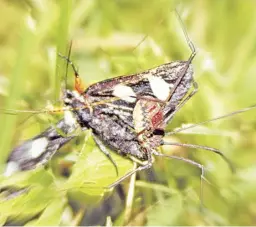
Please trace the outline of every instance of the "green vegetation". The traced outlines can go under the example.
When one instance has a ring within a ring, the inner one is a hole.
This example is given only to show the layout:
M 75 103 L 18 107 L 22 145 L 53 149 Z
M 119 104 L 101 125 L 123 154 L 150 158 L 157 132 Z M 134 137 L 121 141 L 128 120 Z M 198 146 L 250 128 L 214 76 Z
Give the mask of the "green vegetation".
M 188 59 L 190 52 L 179 24 L 173 10 L 176 4 L 189 35 L 199 51 L 193 62 L 195 73 L 195 78 L 199 85 L 199 91 L 175 117 L 168 127 L 168 132 L 184 124 L 200 122 L 218 116 L 255 104 L 256 41 L 256 6 L 253 0 L 240 0 L 212 1 L 198 0 L 194 1 L 142 0 L 62 0 L 56 1 L 36 0 L 16 1 L 4 0 L 0 2 L 1 21 L 0 26 L 0 97 L 1 109 L 38 110 L 49 104 L 61 107 L 61 83 L 64 82 L 66 65 L 63 59 L 57 57 L 59 53 L 66 54 L 72 39 L 72 59 L 79 70 L 81 76 L 87 85 L 107 78 L 134 73 L 171 61 Z M 205 176 L 209 182 L 204 182 L 203 199 L 205 209 L 200 211 L 200 170 L 183 162 L 156 158 L 154 165 L 154 177 L 159 182 L 150 182 L 146 172 L 141 173 L 136 185 L 133 197 L 133 207 L 127 206 L 113 219 L 108 218 L 108 224 L 119 225 L 255 225 L 256 207 L 256 168 L 255 164 L 256 156 L 255 109 L 248 112 L 201 126 L 167 138 L 177 142 L 211 146 L 222 150 L 236 166 L 236 173 L 232 174 L 228 166 L 219 156 L 207 151 L 165 146 L 161 151 L 170 154 L 181 155 L 203 164 L 207 170 Z M 7 179 L 0 175 L 1 186 L 30 187 L 30 191 L 11 200 L 5 200 L 0 194 L 0 224 L 11 220 L 32 225 L 77 225 L 88 209 L 99 205 L 103 199 L 111 195 L 104 187 L 114 182 L 117 177 L 111 164 L 95 145 L 89 132 L 81 133 L 80 138 L 62 149 L 51 161 L 47 170 L 40 168 L 36 170 L 15 175 Z M 29 139 L 57 121 L 63 115 L 37 114 L 27 120 L 29 113 L 5 114 L 1 110 L 0 121 L 0 169 L 3 170 L 5 162 L 11 149 L 23 140 Z M 113 154 L 119 168 L 120 177 L 132 168 L 132 162 Z M 72 90 L 73 84 L 72 69 L 68 71 L 68 88 Z M 64 167 L 73 170 L 69 177 L 60 176 Z M 124 188 L 128 190 L 129 180 L 124 183 Z M 113 210 L 118 206 L 114 203 L 110 205 Z M 124 219 L 129 214 L 132 218 Z M 72 201 L 72 207 L 68 201 Z

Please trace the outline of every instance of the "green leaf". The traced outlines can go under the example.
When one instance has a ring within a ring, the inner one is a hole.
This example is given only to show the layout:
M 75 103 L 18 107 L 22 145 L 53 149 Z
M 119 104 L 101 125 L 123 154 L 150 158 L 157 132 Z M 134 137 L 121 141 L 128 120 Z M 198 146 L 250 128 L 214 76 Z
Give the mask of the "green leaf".
M 22 187 L 37 185 L 43 185 L 41 186 L 46 187 L 49 185 L 53 183 L 53 176 L 47 171 L 43 168 L 39 168 L 29 171 L 19 172 L 9 177 L 7 177 L 1 176 L 0 180 L 2 189 L 4 187 L 14 186 L 17 187 Z
M 175 221 L 180 215 L 182 211 L 182 198 L 181 194 L 174 194 L 174 195 L 167 199 L 161 201 L 154 205 L 153 206 L 149 211 L 147 216 L 148 218 L 147 226 L 164 226 L 175 225 Z
M 60 92 L 61 84 L 65 75 L 66 66 L 65 68 L 66 63 L 58 56 L 59 53 L 64 54 L 66 49 L 69 37 L 68 38 L 69 32 L 69 26 L 70 20 L 71 10 L 73 7 L 73 0 L 60 0 L 62 1 L 58 1 L 59 11 L 60 11 L 58 21 L 58 32 L 56 32 L 57 45 L 57 49 L 56 53 L 57 61 L 55 73 L 55 77 L 51 79 L 55 88 L 55 100 L 59 100 L 60 96 Z M 60 68 L 59 65 L 63 65 Z
M 115 161 L 118 167 L 119 175 L 117 178 L 116 174 L 115 169 L 113 165 L 110 161 L 101 151 L 95 144 L 93 138 L 88 131 L 87 137 L 84 148 L 83 148 L 75 165 L 74 165 L 72 173 L 70 177 L 65 186 L 66 188 L 75 189 L 81 188 L 83 192 L 85 192 L 84 188 L 88 187 L 88 193 L 94 195 L 95 195 L 94 190 L 101 196 L 103 189 L 132 169 L 132 163 L 128 160 L 115 154 L 111 153 L 111 155 Z
M 10 109 L 15 108 L 16 104 L 16 100 L 18 100 L 24 91 L 24 86 L 26 79 L 28 75 L 27 70 L 30 59 L 30 54 L 35 46 L 35 37 L 33 25 L 34 21 L 30 15 L 25 14 L 24 18 L 20 18 L 20 20 L 24 21 L 22 25 L 20 42 L 17 49 L 16 47 L 17 54 L 15 67 L 14 67 L 10 76 L 10 80 L 11 82 L 9 88 L 8 94 L 9 94 L 8 98 L 5 100 L 4 109 Z M 13 136 L 16 129 L 17 116 L 9 115 L 5 114 L 0 116 L 1 122 L 1 129 L 4 133 L 0 133 L 0 149 L 1 151 L 0 164 L 2 164 L 6 161 L 9 151 L 11 147 L 12 136 Z
M 62 215 L 64 210 L 64 206 L 67 200 L 58 198 L 56 199 L 54 199 L 45 209 L 38 219 L 32 221 L 26 224 L 25 226 L 57 226 L 60 224 Z
M 60 193 L 53 187 L 47 187 L 47 188 L 39 186 L 33 186 L 35 187 L 30 187 L 27 191 L 18 196 L 13 197 L 15 198 L 7 199 L 1 198 L 0 209 L 0 214 L 3 213 L 7 216 L 25 216 L 27 215 L 32 216 L 43 210 L 52 200 L 52 199 L 57 198 L 61 199 L 61 193 Z
M 0 224 L 2 227 L 5 223 L 7 219 L 7 216 L 3 215 L 5 214 L 0 214 Z

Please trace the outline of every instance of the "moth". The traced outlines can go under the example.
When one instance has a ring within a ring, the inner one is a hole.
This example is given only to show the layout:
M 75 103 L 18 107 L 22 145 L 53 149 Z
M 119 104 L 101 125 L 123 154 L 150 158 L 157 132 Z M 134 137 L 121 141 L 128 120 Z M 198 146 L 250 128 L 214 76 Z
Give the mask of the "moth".
M 169 156 L 162 154 L 157 151 L 158 147 L 167 143 L 163 139 L 166 125 L 170 122 L 175 114 L 197 91 L 198 86 L 193 77 L 192 61 L 196 54 L 195 48 L 183 27 L 184 33 L 192 53 L 187 61 L 178 61 L 167 63 L 140 73 L 126 76 L 122 76 L 102 81 L 91 85 L 85 90 L 75 66 L 71 61 L 63 56 L 72 66 L 75 74 L 75 91 L 66 90 L 64 96 L 65 111 L 66 117 L 57 123 L 56 127 L 51 127 L 47 129 L 39 135 L 25 142 L 13 150 L 10 155 L 7 164 L 5 175 L 8 176 L 15 172 L 32 169 L 44 164 L 53 156 L 58 149 L 75 137 L 72 133 L 79 127 L 83 130 L 91 129 L 94 140 L 104 154 L 108 157 L 115 167 L 118 175 L 118 169 L 107 148 L 109 148 L 121 155 L 126 156 L 141 164 L 137 169 L 120 178 L 117 182 L 113 183 L 110 187 L 114 186 L 135 172 L 152 167 L 153 155 L 179 159 L 190 163 L 197 166 L 201 169 L 203 174 L 203 166 L 191 160 L 174 156 Z M 227 160 L 223 154 L 216 149 L 197 145 L 182 145 L 194 148 L 201 148 L 215 152 L 221 155 Z M 192 91 L 189 90 L 193 87 Z
M 140 161 L 141 166 L 137 171 L 151 167 L 153 161 L 151 157 L 160 154 L 157 149 L 163 142 L 166 125 L 171 123 L 176 113 L 186 102 L 185 96 L 189 97 L 188 91 L 193 85 L 193 90 L 196 91 L 197 87 L 193 80 L 193 71 L 191 67 L 191 63 L 181 62 L 175 62 L 180 64 L 180 70 L 184 64 L 184 75 L 181 74 L 181 80 L 178 84 L 178 79 L 168 80 L 161 77 L 159 79 L 141 76 L 133 75 L 129 78 L 122 77 L 100 82 L 91 86 L 85 90 L 77 84 L 76 92 L 66 91 L 64 98 L 65 107 L 64 112 L 65 118 L 58 123 L 55 127 L 50 127 L 44 132 L 20 145 L 13 150 L 9 158 L 5 174 L 8 176 L 16 171 L 32 169 L 47 163 L 50 158 L 63 146 L 76 137 L 72 133 L 78 128 L 82 128 L 83 130 L 92 129 L 94 138 L 97 143 L 106 154 L 109 155 L 104 148 L 108 147 L 122 155 L 130 157 L 135 161 Z M 133 173 L 131 171 L 129 174 L 120 178 L 118 182 L 114 182 L 110 187 L 113 187 Z M 165 89 L 169 84 L 174 85 L 177 83 L 176 89 Z M 203 166 L 199 165 L 197 166 L 203 170 Z M 159 90 L 164 91 L 164 96 Z M 159 69 L 164 70 L 161 66 Z
M 73 138 L 73 136 L 68 136 L 58 133 L 57 129 L 62 130 L 64 134 L 69 134 L 77 128 L 77 123 L 84 130 L 91 128 L 96 143 L 100 144 L 101 141 L 121 154 L 128 154 L 145 159 L 144 154 L 138 154 L 139 150 L 139 145 L 132 150 L 126 149 L 130 147 L 127 143 L 123 148 L 121 141 L 125 139 L 128 135 L 117 130 L 109 137 L 107 137 L 108 132 L 107 128 L 111 128 L 116 121 L 117 123 L 117 128 L 122 125 L 129 129 L 130 133 L 135 140 L 136 136 L 136 131 L 133 124 L 133 112 L 138 100 L 143 100 L 147 102 L 162 103 L 163 107 L 163 114 L 170 118 L 170 113 L 173 113 L 180 101 L 187 93 L 193 80 L 192 73 L 193 75 L 191 64 L 185 61 L 172 62 L 141 73 L 128 76 L 123 76 L 116 78 L 99 82 L 90 86 L 83 92 L 79 94 L 80 88 L 75 91 L 67 90 L 64 99 L 66 107 L 65 111 L 69 110 L 73 112 L 77 121 L 71 120 L 71 116 L 67 117 L 59 122 L 56 128 L 50 126 L 46 131 L 17 147 L 12 151 L 8 161 L 6 173 L 7 175 L 14 171 L 32 169 L 47 162 L 52 155 L 62 146 Z M 180 83 L 175 87 L 179 92 L 174 93 L 167 102 L 166 100 L 170 94 L 171 88 L 180 79 Z M 166 90 L 166 94 L 162 95 L 159 91 L 163 90 L 162 84 Z M 114 138 L 118 138 L 119 144 L 112 143 Z M 102 151 L 111 159 L 109 155 L 103 147 Z M 105 131 L 101 128 L 106 124 Z M 33 154 L 33 150 L 38 150 L 34 153 Z M 112 119 L 109 123 L 108 119 Z M 76 87 L 79 86 L 77 82 Z

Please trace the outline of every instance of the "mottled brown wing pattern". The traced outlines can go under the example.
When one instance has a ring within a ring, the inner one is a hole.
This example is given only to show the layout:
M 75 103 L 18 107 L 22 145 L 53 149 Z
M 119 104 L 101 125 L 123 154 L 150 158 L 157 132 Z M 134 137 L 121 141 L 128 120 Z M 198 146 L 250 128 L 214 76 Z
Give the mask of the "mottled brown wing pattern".
M 175 83 L 181 75 L 178 73 L 189 64 L 187 61 L 177 61 L 158 66 L 158 67 L 145 71 L 141 73 L 128 76 L 119 77 L 99 82 L 88 87 L 83 94 L 88 102 L 94 104 L 92 103 L 103 101 L 103 104 L 94 106 L 94 109 L 104 113 L 117 115 L 121 119 L 123 120 L 132 127 L 133 118 L 132 113 L 137 101 L 143 99 L 150 101 L 151 98 L 156 102 L 161 102 L 165 104 L 164 114 L 171 114 L 186 95 L 192 85 L 193 77 L 192 65 L 189 65 L 188 69 L 177 87 L 177 92 L 174 92 L 170 100 L 167 99 Z M 112 98 L 118 98 L 116 100 L 109 102 Z
M 165 85 L 164 92 L 168 95 L 173 85 L 178 78 L 180 70 L 188 64 L 186 61 L 180 62 L 172 62 L 146 71 L 141 73 L 128 76 L 123 76 L 99 82 L 88 87 L 80 98 L 77 93 L 77 99 L 83 103 L 79 107 L 83 111 L 91 105 L 93 110 L 93 117 L 100 114 L 104 114 L 109 117 L 114 116 L 131 128 L 134 129 L 133 111 L 137 101 L 142 99 L 151 97 L 158 101 L 161 96 L 161 84 Z M 59 134 L 54 128 L 51 127 L 43 133 L 25 142 L 13 150 L 9 158 L 6 173 L 7 175 L 13 172 L 9 169 L 16 170 L 25 170 L 34 168 L 39 165 L 47 162 L 47 161 L 59 148 L 72 139 L 72 137 L 68 137 L 66 138 Z M 171 101 L 166 103 L 165 106 L 171 102 L 175 103 L 179 103 L 190 88 L 193 74 L 191 67 L 189 69 L 183 78 L 178 88 L 181 91 L 179 95 L 174 94 L 171 99 Z M 75 124 L 73 123 L 69 126 L 65 121 L 61 123 L 58 123 L 60 130 L 67 132 L 66 128 L 70 128 L 69 133 L 73 130 Z M 37 155 L 30 152 L 40 143 L 44 143 L 42 147 L 44 147 L 37 152 Z M 79 121 L 80 126 L 84 129 L 91 127 L 84 121 Z M 116 101 L 108 101 L 114 98 Z M 56 135 L 53 140 L 52 135 Z M 98 102 L 102 102 L 102 104 L 97 104 Z M 168 112 L 172 112 L 169 108 Z

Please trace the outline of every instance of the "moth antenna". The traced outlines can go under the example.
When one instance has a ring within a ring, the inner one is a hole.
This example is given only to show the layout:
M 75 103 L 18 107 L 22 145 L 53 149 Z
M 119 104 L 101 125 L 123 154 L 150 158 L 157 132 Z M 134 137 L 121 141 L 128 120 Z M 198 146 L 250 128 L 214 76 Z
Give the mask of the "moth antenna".
M 32 117 L 37 114 L 41 114 L 50 113 L 44 110 L 47 110 L 44 108 L 38 110 L 33 110 L 35 111 L 34 113 L 30 111 L 34 111 L 32 110 L 24 110 L 8 109 L 1 109 L 0 107 L 0 114 L 3 114 L 16 115 L 20 113 L 31 113 L 31 114 L 19 122 L 18 121 L 17 127 L 21 127 L 24 124 Z M 55 104 L 60 101 L 57 101 L 52 104 Z M 59 112 L 61 112 L 60 110 Z
M 232 173 L 235 173 L 235 168 L 231 161 L 219 150 L 215 148 L 210 147 L 202 145 L 189 144 L 181 143 L 176 143 L 172 142 L 162 141 L 162 144 L 160 145 L 168 145 L 175 146 L 186 147 L 190 148 L 197 149 L 207 150 L 217 154 L 221 156 L 223 159 L 228 165 Z
M 67 64 L 70 64 L 74 72 L 75 78 L 75 89 L 78 93 L 82 94 L 84 92 L 85 88 L 85 87 L 79 75 L 78 70 L 75 66 L 73 62 L 70 59 L 70 58 L 63 55 L 59 53 L 59 56 L 67 61 Z
M 67 81 L 68 73 L 69 61 L 66 62 L 66 67 L 65 82 L 65 89 L 64 94 L 66 92 L 67 88 Z M 68 53 L 68 57 L 66 58 L 70 59 L 71 55 L 72 43 L 73 45 L 72 41 L 71 39 Z
M 73 62 L 69 59 L 70 58 L 66 56 L 61 54 L 62 53 L 58 53 L 59 57 L 60 57 L 67 61 L 68 64 L 70 64 L 74 72 L 75 76 L 75 77 L 79 77 L 79 75 L 78 71 L 75 66 Z
M 8 109 L 0 108 L 0 113 L 14 115 L 21 113 L 42 114 L 40 113 L 56 113 L 60 112 L 76 110 L 80 110 L 103 104 L 107 102 L 112 102 L 120 99 L 115 97 L 102 101 L 98 101 L 93 103 L 89 105 L 85 104 L 82 106 L 75 108 L 65 107 L 53 109 L 49 109 L 31 110 L 26 110 Z M 28 117 L 28 118 L 32 117 L 32 115 Z
M 0 109 L 2 111 L 6 114 L 17 115 L 15 114 L 24 113 L 30 113 L 34 114 L 47 113 L 55 113 L 71 110 L 73 109 L 67 108 L 61 108 L 59 109 L 54 109 L 50 110 L 50 109 L 32 110 L 24 110 L 8 109 Z
M 226 118 L 232 116 L 249 111 L 255 108 L 256 108 L 256 104 L 239 110 L 238 110 L 225 115 L 220 116 L 215 118 L 213 118 L 209 120 L 204 121 L 191 125 L 187 127 L 181 128 L 179 128 L 170 132 L 167 132 L 166 135 L 170 135 L 175 134 L 179 132 L 187 130 L 198 126 L 203 125 L 207 123 L 215 121 Z

